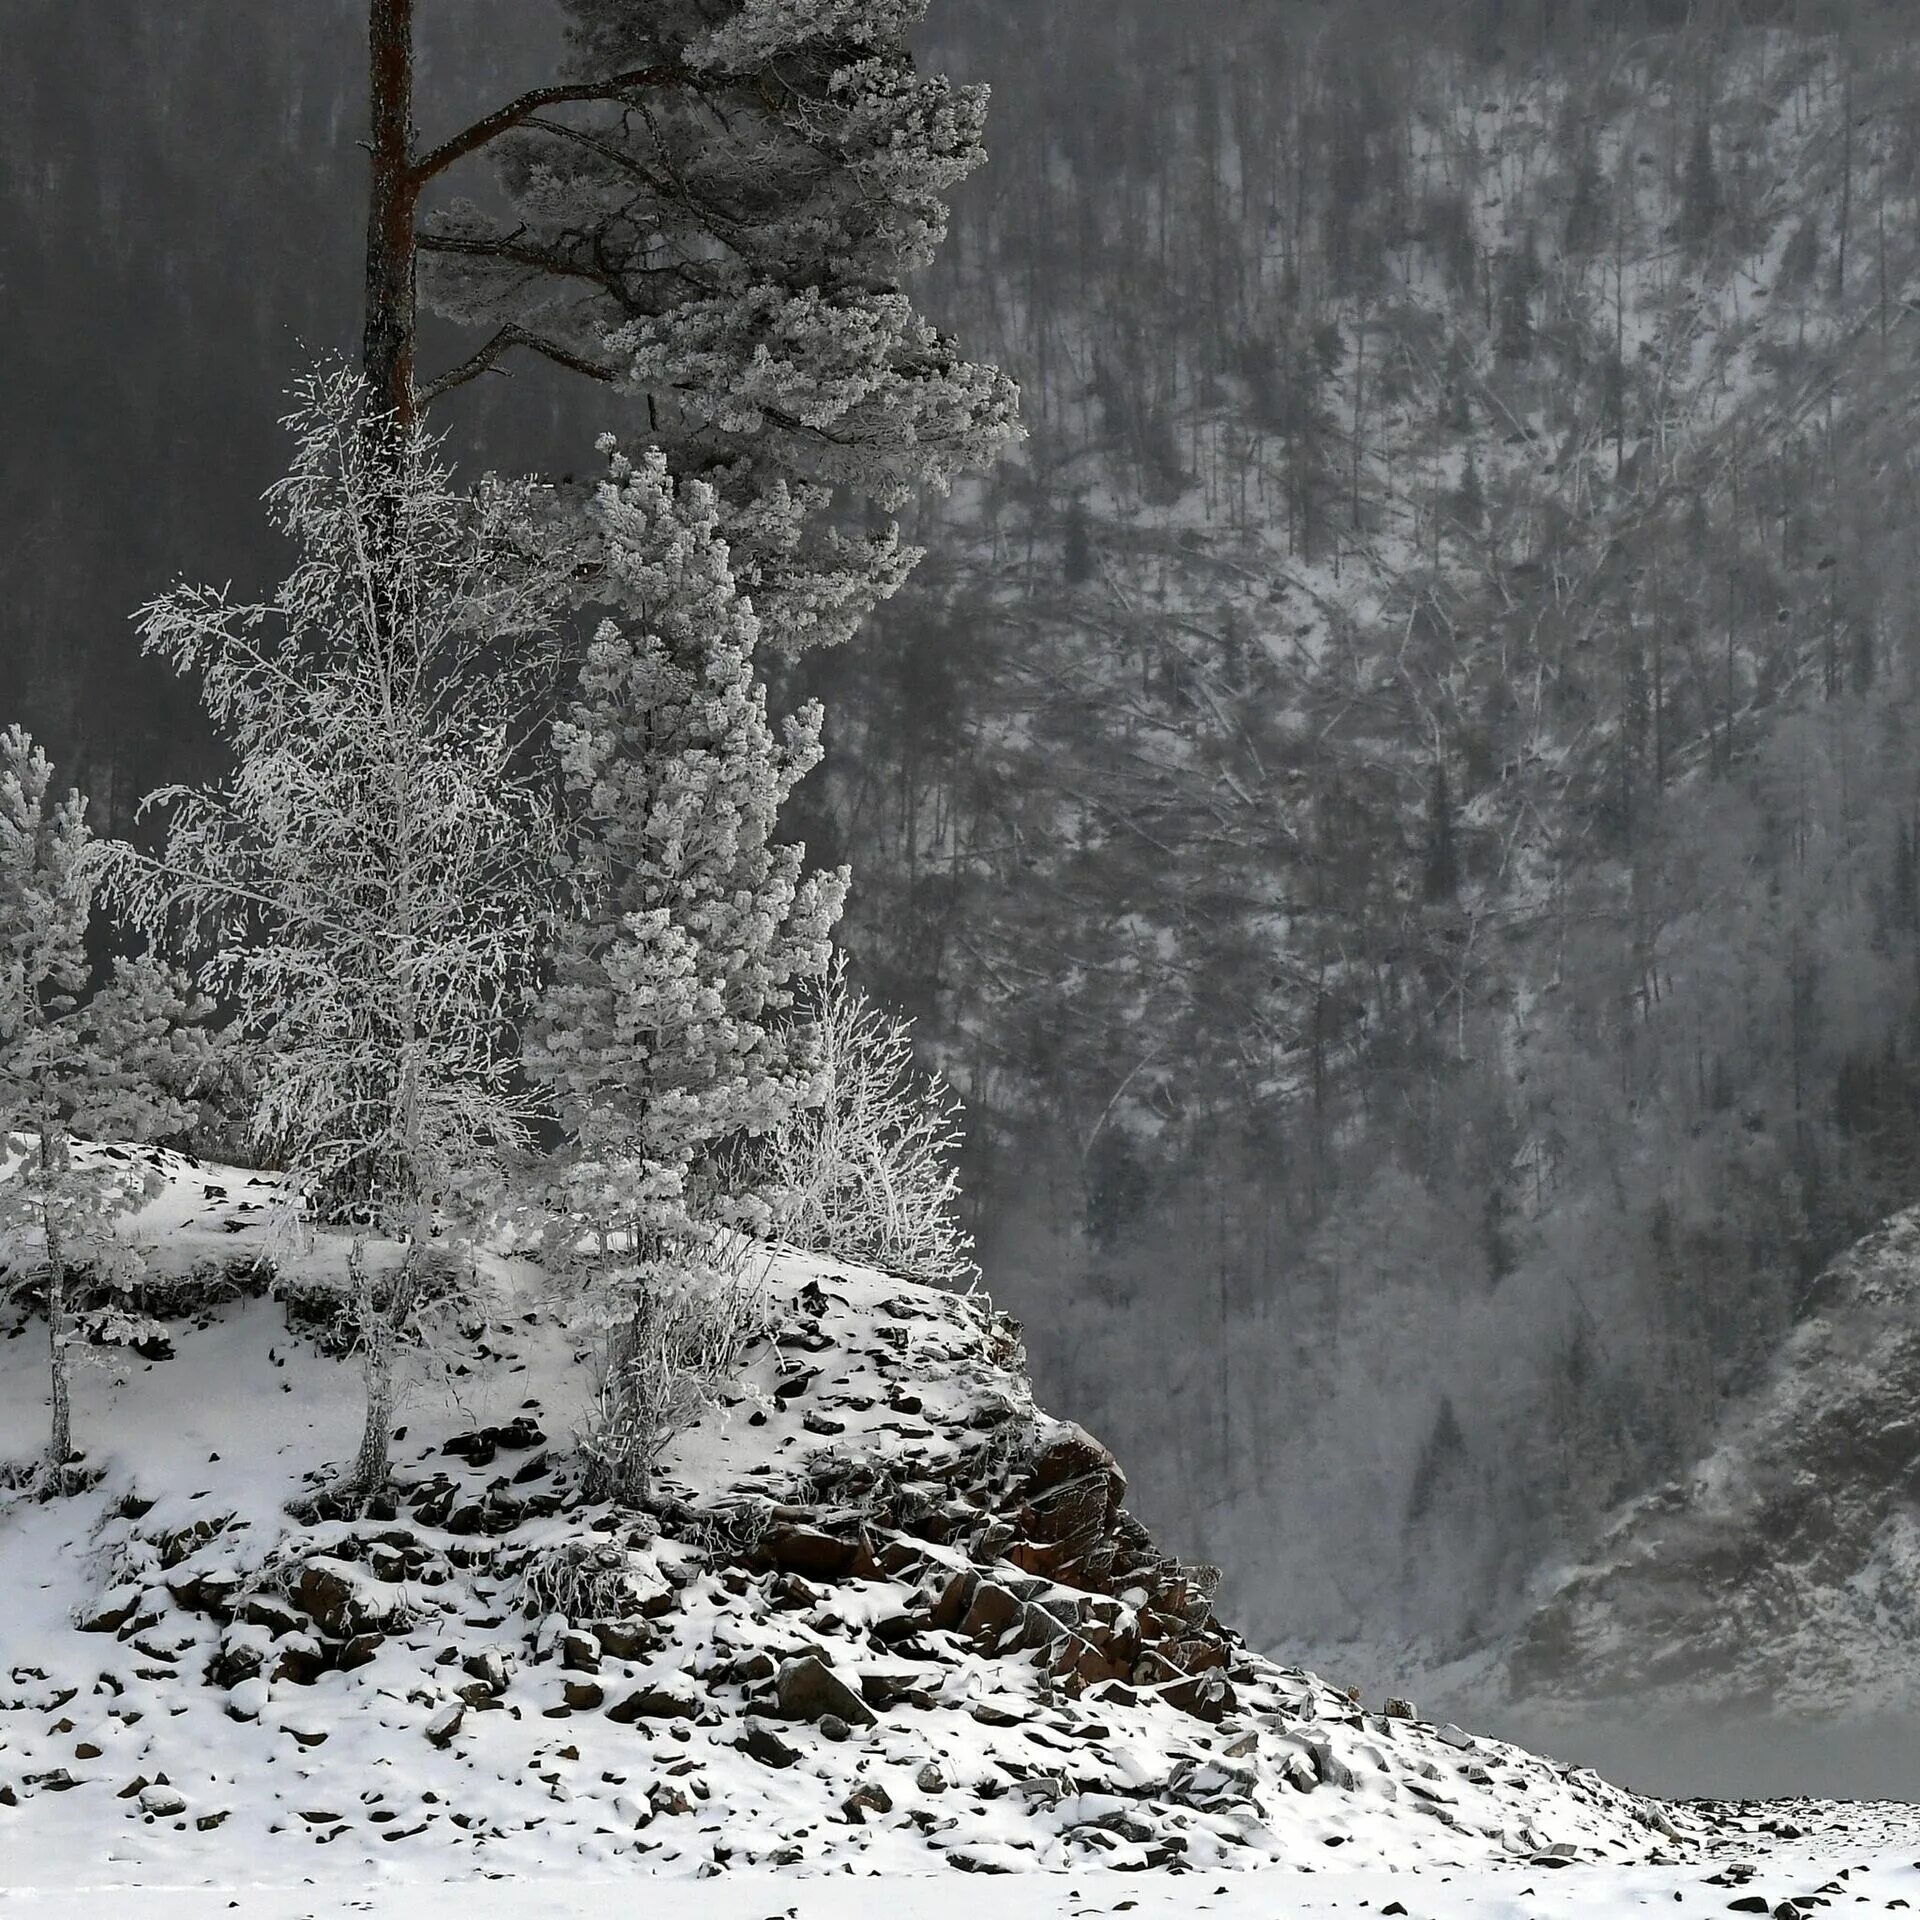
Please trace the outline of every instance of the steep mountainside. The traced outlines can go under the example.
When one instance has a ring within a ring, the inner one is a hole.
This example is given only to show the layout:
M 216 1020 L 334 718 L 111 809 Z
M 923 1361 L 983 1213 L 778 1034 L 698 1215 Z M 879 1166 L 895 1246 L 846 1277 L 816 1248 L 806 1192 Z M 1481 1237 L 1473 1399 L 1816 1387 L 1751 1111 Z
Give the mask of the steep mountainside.
M 0 1505 L 0 1588 L 8 1597 L 0 1687 L 0 1884 L 62 1886 L 104 1845 L 122 1877 L 176 1884 L 641 1870 L 709 1874 L 728 1868 L 1226 1868 L 1264 1863 L 1647 1859 L 1685 1847 L 1699 1822 L 1514 1750 L 1358 1698 L 1252 1655 L 1211 1613 L 1214 1573 L 1169 1561 L 1120 1506 L 1125 1480 L 1104 1447 L 1034 1407 L 1012 1327 L 983 1301 L 788 1255 L 767 1276 L 771 1328 L 732 1405 L 680 1442 L 646 1514 L 584 1503 L 567 1443 L 587 1377 L 539 1306 L 538 1272 L 502 1254 L 490 1262 L 501 1305 L 462 1363 L 408 1410 L 395 1497 L 366 1516 L 289 1520 L 285 1501 L 315 1486 L 352 1429 L 356 1374 L 258 1293 L 267 1260 L 292 1289 L 346 1257 L 340 1235 L 267 1243 L 271 1182 L 239 1171 L 157 1155 L 166 1188 L 133 1226 L 155 1274 L 144 1304 L 169 1321 L 170 1340 L 93 1377 L 78 1414 L 98 1484 L 75 1499 Z M 28 1454 L 42 1419 L 36 1341 L 0 1339 L 0 1456 Z
M 855 940 L 883 992 L 918 1007 L 974 1107 L 982 1245 L 1033 1335 L 1040 1378 L 1140 1462 L 1139 1499 L 1193 1551 L 1235 1563 L 1234 1604 L 1271 1641 L 1328 1653 L 1349 1634 L 1446 1655 L 1498 1631 L 1529 1575 L 1622 1497 L 1699 1454 L 1719 1407 L 1765 1364 L 1820 1261 L 1912 1195 L 1916 1005 L 1914 534 L 1915 40 L 1884 10 L 1852 9 L 1849 33 L 1693 29 L 1543 38 L 1538 58 L 1477 59 L 1446 41 L 1379 34 L 1381 7 L 1288 18 L 1219 6 L 1177 19 L 1050 11 L 1037 62 L 950 26 L 939 52 L 1002 79 L 996 167 L 960 215 L 938 291 L 968 341 L 1024 377 L 1033 443 L 993 481 L 926 519 L 933 557 L 865 655 L 827 663 L 834 756 L 813 827 L 855 860 Z M 1050 114 L 1038 77 L 1099 72 Z
M 1532 1617 L 1506 1669 L 1513 1698 L 1533 1708 L 1656 1700 L 1663 1706 L 1851 1716 L 1911 1713 L 1920 1703 L 1920 1310 L 1920 1213 L 1903 1213 L 1825 1270 L 1804 1303 L 1802 1319 L 1765 1384 L 1730 1414 L 1714 1447 L 1688 1476 L 1631 1504 Z

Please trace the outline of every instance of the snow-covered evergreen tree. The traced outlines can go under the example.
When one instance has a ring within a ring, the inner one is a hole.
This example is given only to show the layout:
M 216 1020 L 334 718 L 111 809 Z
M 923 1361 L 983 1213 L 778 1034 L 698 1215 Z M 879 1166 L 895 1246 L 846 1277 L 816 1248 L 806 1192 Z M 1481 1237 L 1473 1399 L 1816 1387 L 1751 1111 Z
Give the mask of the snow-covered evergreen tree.
M 408 431 L 398 464 L 362 430 L 364 394 L 353 376 L 329 373 L 300 388 L 292 472 L 270 495 L 275 522 L 298 546 L 300 561 L 269 605 L 234 605 L 222 591 L 182 586 L 145 610 L 146 648 L 201 680 L 203 703 L 236 762 L 224 784 L 154 795 L 169 819 L 163 853 L 118 861 L 118 890 L 156 933 L 185 922 L 205 950 L 201 981 L 237 1005 L 239 1042 L 258 1060 L 253 1135 L 310 1201 L 350 1191 L 365 1224 L 400 1255 L 356 1247 L 349 1298 L 367 1363 L 367 1418 L 351 1487 L 365 1493 L 384 1479 L 400 1352 L 456 1276 L 446 1235 L 452 1203 L 524 1139 L 537 1104 L 517 1073 L 518 1027 L 550 921 L 557 841 L 547 782 L 528 733 L 548 690 L 570 556 L 542 535 L 536 495 L 504 482 L 460 491 L 430 438 Z
M 659 450 L 633 463 L 607 445 L 612 468 L 593 499 L 594 528 L 628 617 L 600 626 L 555 742 L 574 827 L 573 868 L 583 912 L 564 929 L 527 1050 L 530 1069 L 553 1090 L 569 1143 L 559 1183 L 562 1211 L 597 1254 L 590 1291 L 602 1328 L 620 1335 L 660 1290 L 683 1287 L 701 1268 L 719 1217 L 718 1159 L 727 1143 L 770 1127 L 813 1091 L 808 1049 L 784 1016 L 799 985 L 822 974 L 846 887 L 845 873 L 804 873 L 804 848 L 776 841 L 779 813 L 793 786 L 819 759 L 820 710 L 810 705 L 776 734 L 753 666 L 760 625 L 732 575 L 714 490 L 695 480 L 676 485 Z
M 85 799 L 76 791 L 58 795 L 47 755 L 17 726 L 0 733 L 0 1250 L 0 1285 L 43 1285 L 48 1337 L 51 1413 L 47 1466 L 50 1485 L 61 1486 L 72 1451 L 70 1381 L 73 1348 L 91 1331 L 130 1331 L 110 1297 L 138 1275 L 137 1263 L 113 1230 L 114 1218 L 139 1204 L 148 1189 L 135 1163 L 75 1151 L 76 1138 L 120 1142 L 148 1139 L 186 1128 L 193 1112 L 179 1095 L 202 1052 L 178 983 L 151 960 L 123 961 L 95 988 L 87 950 L 97 866 Z M 93 1305 L 84 1320 L 73 1312 L 73 1285 L 85 1275 Z
M 508 206 L 457 199 L 421 224 L 429 301 L 489 333 L 470 360 L 422 390 L 426 400 L 524 350 L 602 379 L 636 403 L 673 473 L 710 480 L 741 588 L 752 595 L 766 648 L 786 652 L 844 638 L 913 563 L 891 526 L 851 539 L 819 528 L 836 490 L 890 512 L 918 488 L 988 464 L 1017 433 L 1017 392 L 997 370 L 971 363 L 917 312 L 902 287 L 946 237 L 946 193 L 981 164 L 986 91 L 917 72 L 908 44 L 927 0 L 563 0 L 572 59 L 564 82 L 515 100 L 413 161 L 415 191 L 474 154 L 492 155 Z

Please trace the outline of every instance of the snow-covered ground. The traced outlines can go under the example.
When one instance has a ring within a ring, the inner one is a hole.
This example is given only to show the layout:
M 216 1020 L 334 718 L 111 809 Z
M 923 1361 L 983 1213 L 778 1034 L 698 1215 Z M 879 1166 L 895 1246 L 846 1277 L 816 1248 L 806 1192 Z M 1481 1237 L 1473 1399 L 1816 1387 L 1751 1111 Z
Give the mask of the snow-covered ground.
M 420 1920 L 595 1920 L 632 1902 L 657 1900 L 673 1920 L 979 1920 L 1063 1920 L 1128 1913 L 1135 1920 L 1179 1920 L 1204 1913 L 1220 1920 L 1290 1920 L 1290 1916 L 1406 1916 L 1408 1920 L 1597 1920 L 1638 1913 L 1775 1913 L 1791 1900 L 1793 1914 L 1920 1910 L 1920 1814 L 1907 1807 L 1794 1805 L 1781 1813 L 1809 1823 L 1807 1839 L 1742 1841 L 1685 1866 L 1437 1869 L 1415 1863 L 1367 1870 L 1279 1868 L 1228 1876 L 1090 1871 L 1025 1875 L 989 1881 L 962 1875 L 746 1874 L 670 1886 L 602 1873 L 444 1882 L 317 1872 L 295 1881 L 250 1877 L 243 1862 L 221 1888 L 129 1885 L 104 1864 L 36 1886 L 34 1858 L 0 1851 L 0 1914 L 43 1920 L 99 1920 L 106 1914 L 185 1920 L 236 1910 L 248 1920 L 307 1920 L 356 1913 Z
M 596 1915 L 623 1897 L 652 1897 L 686 1920 L 1108 1913 L 1577 1915 L 1756 1898 L 1909 1899 L 1920 1836 L 1903 1814 L 1839 1815 L 1758 1813 L 1729 1841 L 1723 1815 L 1636 1800 L 1591 1774 L 1345 1692 L 1227 1645 L 1220 1665 L 1169 1668 L 1129 1652 L 1116 1680 L 1103 1650 L 1142 1637 L 1190 1571 L 1147 1557 L 1105 1592 L 1042 1574 L 1036 1466 L 1063 1438 L 1083 1463 L 1101 1450 L 1034 1407 L 1010 1331 L 985 1303 L 790 1254 L 767 1277 L 774 1335 L 752 1359 L 739 1404 L 705 1419 L 673 1454 L 657 1521 L 584 1503 L 568 1462 L 582 1375 L 526 1261 L 497 1257 L 495 1313 L 464 1363 L 414 1394 L 396 1450 L 397 1509 L 385 1519 L 291 1522 L 285 1505 L 352 1450 L 358 1373 L 293 1331 L 271 1298 L 208 1299 L 170 1324 L 172 1355 L 85 1374 L 75 1424 L 100 1485 L 51 1504 L 0 1497 L 0 1914 L 404 1913 L 413 1919 Z M 270 1238 L 271 1183 L 164 1155 L 160 1195 L 129 1227 L 159 1272 L 202 1272 L 261 1254 L 310 1273 L 340 1249 Z M 35 1322 L 0 1324 L 0 1458 L 30 1457 L 45 1421 Z M 582 1543 L 611 1556 L 628 1606 L 552 1614 L 528 1595 L 541 1554 Z M 790 1668 L 842 1689 L 831 1714 L 788 1699 Z M 1183 1598 L 1194 1639 L 1152 1641 L 1172 1654 L 1216 1632 L 1203 1600 Z M 1174 1704 L 1190 1673 L 1218 1686 L 1205 1712 Z M 1769 1848 L 1747 1892 L 1727 1846 Z

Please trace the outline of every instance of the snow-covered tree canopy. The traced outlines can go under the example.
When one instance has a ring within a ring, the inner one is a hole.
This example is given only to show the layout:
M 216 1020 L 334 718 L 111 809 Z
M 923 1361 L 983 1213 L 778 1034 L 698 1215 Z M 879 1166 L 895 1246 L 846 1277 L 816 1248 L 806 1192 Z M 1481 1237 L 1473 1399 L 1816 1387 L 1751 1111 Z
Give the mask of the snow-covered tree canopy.
M 676 486 L 657 450 L 635 465 L 616 453 L 591 513 L 630 618 L 601 625 L 556 741 L 575 831 L 573 863 L 587 909 L 565 929 L 533 1033 L 528 1064 L 553 1087 L 573 1146 L 573 1204 L 592 1219 L 655 1242 L 687 1231 L 688 1177 L 721 1141 L 770 1126 L 809 1090 L 806 1065 L 779 1020 L 800 984 L 821 974 L 846 887 L 845 873 L 804 873 L 804 848 L 775 841 L 779 812 L 794 784 L 818 761 L 820 711 L 808 706 L 776 737 L 752 663 L 760 626 L 732 576 L 713 490 L 697 480 Z
M 199 944 L 201 982 L 237 1007 L 239 1039 L 260 1061 L 254 1134 L 309 1193 L 346 1183 L 387 1230 L 408 1235 L 457 1182 L 521 1139 L 534 1105 L 516 1077 L 517 1027 L 549 920 L 556 880 L 552 810 L 529 735 L 549 693 L 570 562 L 541 531 L 538 495 L 505 482 L 459 491 L 430 439 L 413 430 L 397 465 L 363 435 L 358 381 L 336 373 L 300 388 L 292 472 L 270 495 L 275 523 L 297 543 L 300 561 L 267 605 L 234 604 L 223 591 L 183 585 L 144 611 L 146 648 L 199 678 L 207 710 L 235 758 L 234 774 L 217 787 L 165 789 L 153 798 L 168 820 L 163 853 L 119 860 L 116 884 L 143 924 Z
M 0 1212 L 42 1172 L 65 1172 L 69 1136 L 139 1139 L 186 1128 L 194 1115 L 181 1097 L 203 1053 L 174 980 L 151 959 L 122 960 L 95 986 L 87 949 L 98 864 L 82 795 L 56 792 L 51 762 L 27 734 L 14 726 L 0 733 L 0 1144 L 11 1134 L 35 1141 L 34 1165 L 0 1187 Z
M 925 7 L 904 0 L 566 0 L 572 80 L 514 102 L 415 163 L 427 182 L 483 149 L 496 161 L 508 211 L 456 198 L 426 218 L 420 238 L 430 301 L 489 334 L 474 357 L 422 391 L 428 401 L 522 347 L 610 382 L 642 405 L 644 438 L 663 448 L 671 471 L 715 484 L 741 585 L 753 594 L 766 645 L 786 652 L 843 638 L 913 563 L 889 527 L 865 539 L 806 538 L 802 527 L 838 492 L 893 510 L 917 488 L 989 463 L 1017 432 L 1017 392 L 997 370 L 971 363 L 912 307 L 902 281 L 929 260 L 946 233 L 945 194 L 980 163 L 986 92 L 917 73 L 904 41 Z

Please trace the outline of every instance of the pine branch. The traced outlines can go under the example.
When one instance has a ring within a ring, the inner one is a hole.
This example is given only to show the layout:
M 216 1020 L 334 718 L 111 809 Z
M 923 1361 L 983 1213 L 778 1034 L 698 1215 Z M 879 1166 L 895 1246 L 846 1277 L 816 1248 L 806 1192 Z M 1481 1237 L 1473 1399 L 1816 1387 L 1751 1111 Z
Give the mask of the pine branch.
M 416 187 L 422 186 L 464 158 L 518 127 L 545 108 L 566 103 L 625 100 L 637 92 L 698 84 L 691 73 L 678 66 L 670 65 L 636 70 L 591 81 L 540 88 L 522 95 L 472 124 L 418 159 L 410 171 Z
M 609 385 L 618 379 L 617 372 L 510 323 L 503 326 L 467 360 L 448 370 L 418 392 L 418 404 L 424 409 L 449 392 L 497 368 L 498 362 L 514 348 L 525 348 L 575 372 Z

